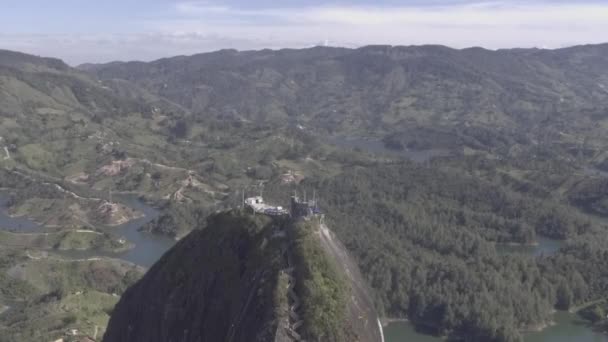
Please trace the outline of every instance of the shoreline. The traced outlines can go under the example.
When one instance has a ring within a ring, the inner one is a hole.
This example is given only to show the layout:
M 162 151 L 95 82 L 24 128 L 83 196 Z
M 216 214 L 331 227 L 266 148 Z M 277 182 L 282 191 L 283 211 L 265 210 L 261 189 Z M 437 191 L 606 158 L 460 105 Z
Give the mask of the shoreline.
M 525 327 L 523 329 L 519 330 L 520 332 L 525 334 L 530 333 L 538 333 L 543 331 L 551 327 L 556 325 L 558 323 L 554 320 L 551 320 L 551 321 Z
M 552 318 L 550 321 L 524 327 L 517 330 L 523 334 L 534 333 L 538 333 L 543 331 L 553 326 L 557 325 L 557 322 Z M 378 319 L 382 327 L 385 328 L 389 325 L 395 323 L 411 323 L 408 319 L 404 318 L 388 317 L 383 317 Z M 551 316 L 557 312 L 554 309 L 551 313 Z
M 608 298 L 603 298 L 594 301 L 590 301 L 570 308 L 567 311 L 572 314 L 577 314 L 578 312 L 583 310 L 591 306 L 601 303 L 605 301 L 608 301 Z
M 494 243 L 496 246 L 500 246 L 519 247 L 536 247 L 540 246 L 540 244 L 537 240 L 536 242 L 526 243 L 509 242 L 505 243 L 500 243 L 496 242 Z
M 409 322 L 409 320 L 404 318 L 386 317 L 381 317 L 383 318 L 379 318 L 379 320 L 383 328 L 384 328 L 390 324 L 393 323 L 404 323 Z

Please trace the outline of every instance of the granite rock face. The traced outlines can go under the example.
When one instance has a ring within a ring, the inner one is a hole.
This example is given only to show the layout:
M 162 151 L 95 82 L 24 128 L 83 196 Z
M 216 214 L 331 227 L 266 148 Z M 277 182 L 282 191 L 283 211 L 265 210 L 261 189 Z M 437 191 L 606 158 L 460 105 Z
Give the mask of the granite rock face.
M 294 225 L 287 219 L 274 219 L 260 215 L 254 216 L 235 211 L 210 216 L 204 229 L 197 229 L 182 240 L 151 268 L 141 280 L 126 291 L 114 310 L 103 341 L 109 342 L 200 341 L 273 341 L 288 342 L 302 340 L 327 340 L 320 337 L 302 336 L 289 330 L 294 326 L 292 317 L 294 312 L 293 289 L 300 289 L 288 282 L 298 270 L 290 265 L 290 234 L 284 232 Z M 348 294 L 346 302 L 336 304 L 344 306 L 346 314 L 342 325 L 347 333 L 342 335 L 350 340 L 376 342 L 381 340 L 375 311 L 364 286 L 352 283 L 344 286 Z M 319 232 L 319 245 L 327 252 L 325 256 L 335 264 L 343 264 L 347 254 L 333 253 L 325 245 L 334 238 Z M 344 267 L 336 267 L 347 281 L 353 281 L 352 274 L 360 281 L 359 272 L 350 263 Z M 295 325 L 296 331 L 303 331 L 298 327 L 307 324 L 305 317 L 297 318 L 303 322 Z M 362 307 L 364 314 L 352 311 Z M 303 292 L 296 295 L 302 298 Z

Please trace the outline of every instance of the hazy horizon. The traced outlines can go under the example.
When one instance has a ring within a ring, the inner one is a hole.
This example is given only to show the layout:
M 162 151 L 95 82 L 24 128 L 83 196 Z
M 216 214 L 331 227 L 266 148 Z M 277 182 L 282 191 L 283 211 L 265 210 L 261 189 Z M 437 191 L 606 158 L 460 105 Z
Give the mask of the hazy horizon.
M 293 48 L 303 48 L 320 45 L 354 48 L 374 44 L 401 45 L 445 45 L 453 48 L 480 47 L 492 50 L 514 48 L 559 48 L 577 45 L 602 43 L 608 28 L 608 3 L 590 0 L 577 3 L 537 0 L 524 2 L 511 0 L 494 1 L 447 0 L 425 1 L 414 0 L 400 1 L 383 0 L 379 1 L 363 0 L 335 2 L 292 0 L 277 4 L 266 0 L 256 1 L 234 0 L 222 1 L 151 0 L 144 4 L 134 0 L 111 0 L 85 5 L 75 0 L 59 0 L 50 4 L 41 0 L 24 0 L 11 3 L 0 15 L 0 48 L 45 56 L 57 57 L 72 65 L 135 60 L 148 61 L 176 55 L 188 55 L 225 49 L 247 50 Z
M 294 50 L 301 50 L 319 47 L 337 48 L 356 49 L 371 46 L 387 45 L 393 47 L 411 47 L 434 46 L 441 46 L 457 50 L 463 50 L 475 48 L 481 48 L 490 51 L 495 51 L 515 49 L 528 49 L 549 50 L 547 51 L 572 48 L 579 46 L 608 44 L 608 40 L 602 43 L 583 44 L 579 44 L 553 48 L 544 47 L 540 48 L 533 47 L 529 48 L 514 47 L 510 48 L 489 49 L 478 46 L 472 46 L 457 48 L 439 44 L 423 44 L 401 45 L 379 44 L 370 44 L 354 47 L 333 46 L 331 45 L 326 46 L 320 43 L 321 44 L 305 47 L 298 47 L 292 48 L 288 47 L 280 48 L 265 48 L 247 49 L 225 48 L 219 48 L 214 50 L 197 52 L 189 54 L 179 54 L 147 59 L 134 59 L 114 60 L 95 62 L 70 63 L 58 56 L 48 55 L 43 55 L 22 51 L 0 48 L 0 50 L 11 51 L 19 53 L 25 53 L 44 58 L 55 58 L 60 59 L 69 65 L 73 67 L 89 64 L 106 64 L 117 63 L 140 62 L 152 62 L 166 58 L 181 57 L 187 57 L 201 54 L 218 52 L 224 50 L 235 50 L 239 52 L 257 51 L 268 50 L 276 51 L 289 49 Z

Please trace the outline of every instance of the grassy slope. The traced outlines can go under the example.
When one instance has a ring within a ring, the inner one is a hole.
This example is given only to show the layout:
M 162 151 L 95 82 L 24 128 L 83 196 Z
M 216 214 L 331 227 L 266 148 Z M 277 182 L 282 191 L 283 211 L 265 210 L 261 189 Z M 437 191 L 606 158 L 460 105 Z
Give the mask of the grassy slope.
M 57 339 L 65 336 L 66 330 L 77 329 L 81 335 L 94 337 L 97 332 L 97 338 L 103 335 L 112 309 L 118 300 L 118 296 L 96 291 L 86 291 L 69 294 L 62 298 L 52 297 L 45 298 L 36 303 L 29 304 L 25 308 L 17 310 L 11 313 L 11 318 L 4 322 L 7 326 L 3 337 L 8 341 L 32 341 L 42 339 Z
M 41 339 L 61 338 L 68 329 L 76 329 L 85 335 L 94 336 L 97 329 L 98 338 L 103 334 L 111 311 L 118 299 L 120 294 L 142 274 L 142 270 L 138 267 L 119 261 L 107 259 L 92 261 L 68 262 L 51 257 L 44 259 L 32 259 L 22 252 L 8 252 L 1 248 L 0 269 L 0 300 L 12 306 L 10 315 L 3 315 L 0 319 L 2 341 L 31 341 Z
M 121 251 L 130 246 L 128 243 L 122 244 L 118 242 L 116 238 L 110 235 L 93 231 L 63 231 L 51 233 L 37 233 L 25 234 L 0 231 L 0 246 L 4 246 L 28 248 L 41 249 L 46 250 L 50 249 L 63 250 L 96 250 L 106 252 L 114 252 Z

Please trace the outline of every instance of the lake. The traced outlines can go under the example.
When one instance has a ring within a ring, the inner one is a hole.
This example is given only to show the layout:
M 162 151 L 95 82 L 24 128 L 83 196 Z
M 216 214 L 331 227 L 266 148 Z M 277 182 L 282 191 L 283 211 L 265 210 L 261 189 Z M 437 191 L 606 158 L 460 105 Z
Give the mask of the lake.
M 118 253 L 116 257 L 147 267 L 152 266 L 169 249 L 177 242 L 174 239 L 137 230 L 141 227 L 158 217 L 159 213 L 157 209 L 151 207 L 138 198 L 131 196 L 119 197 L 122 203 L 145 214 L 145 216 L 128 222 L 118 227 L 115 233 L 124 237 L 130 242 L 135 244 L 136 247 L 122 253 Z
M 176 243 L 173 239 L 144 232 L 139 232 L 138 229 L 142 226 L 156 218 L 159 214 L 158 210 L 148 205 L 135 196 L 115 196 L 119 202 L 139 211 L 145 216 L 130 221 L 116 227 L 107 227 L 102 229 L 118 236 L 124 237 L 130 242 L 134 244 L 134 248 L 120 253 L 106 253 L 95 251 L 54 251 L 58 254 L 67 258 L 78 259 L 102 256 L 125 260 L 141 266 L 148 267 L 152 266 L 165 252 Z M 9 197 L 5 194 L 0 194 L 0 229 L 26 233 L 44 232 L 45 228 L 37 223 L 24 217 L 9 217 L 6 206 Z
M 158 261 L 163 254 L 174 245 L 176 241 L 170 238 L 145 232 L 138 231 L 139 228 L 153 220 L 159 215 L 158 210 L 148 205 L 138 198 L 134 196 L 116 196 L 115 198 L 121 203 L 144 214 L 143 217 L 137 218 L 116 227 L 103 228 L 107 231 L 124 238 L 128 241 L 134 244 L 134 247 L 126 251 L 117 253 L 105 253 L 94 251 L 56 251 L 56 253 L 68 258 L 78 259 L 95 257 L 96 256 L 104 256 L 124 260 L 148 268 Z
M 445 342 L 440 338 L 436 337 L 419 333 L 415 331 L 414 327 L 408 322 L 392 322 L 383 328 L 384 338 L 385 336 L 385 342 Z
M 17 232 L 26 233 L 34 233 L 43 231 L 43 227 L 42 227 L 37 223 L 25 217 L 12 217 L 8 215 L 7 207 L 7 203 L 9 199 L 8 195 L 4 193 L 0 193 L 0 229 Z
M 575 314 L 559 311 L 554 316 L 554 320 L 556 324 L 540 332 L 528 333 L 524 335 L 524 342 L 608 342 L 608 335 L 595 332 L 589 327 Z M 446 342 L 442 339 L 437 337 L 421 334 L 415 331 L 414 327 L 409 322 L 394 322 L 384 328 L 385 342 Z

